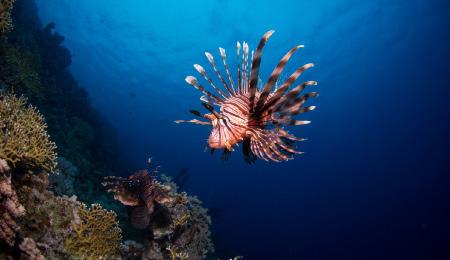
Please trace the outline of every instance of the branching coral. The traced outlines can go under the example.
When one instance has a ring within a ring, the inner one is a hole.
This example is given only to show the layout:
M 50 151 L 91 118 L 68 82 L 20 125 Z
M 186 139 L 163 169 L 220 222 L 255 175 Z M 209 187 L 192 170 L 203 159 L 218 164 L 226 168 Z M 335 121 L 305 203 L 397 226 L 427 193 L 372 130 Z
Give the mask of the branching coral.
M 26 100 L 23 98 L 18 98 L 13 95 L 4 95 L 0 94 L 0 158 L 6 160 L 11 167 L 22 166 L 32 168 L 40 168 L 52 172 L 56 166 L 56 145 L 50 140 L 46 130 L 47 126 L 44 119 L 34 107 L 30 106 L 26 106 Z
M 73 233 L 65 242 L 66 249 L 74 259 L 108 259 L 112 256 L 116 255 L 119 251 L 122 237 L 120 228 L 119 228 L 115 213 L 104 209 L 98 204 L 93 204 L 89 210 L 85 205 L 80 206 L 79 217 L 79 223 L 73 225 Z
M 168 250 L 170 253 L 170 259 L 173 260 L 185 260 L 189 259 L 189 257 L 188 253 L 180 251 L 173 247 L 169 246 L 165 249 Z
M 0 35 L 3 34 L 8 33 L 12 28 L 11 11 L 15 0 L 0 0 Z

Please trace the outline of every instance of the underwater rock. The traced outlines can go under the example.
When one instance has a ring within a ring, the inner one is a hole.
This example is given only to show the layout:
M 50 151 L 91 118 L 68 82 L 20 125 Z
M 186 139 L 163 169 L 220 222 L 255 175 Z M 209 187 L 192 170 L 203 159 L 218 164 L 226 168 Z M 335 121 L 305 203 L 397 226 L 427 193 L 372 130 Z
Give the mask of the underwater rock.
M 51 185 L 54 192 L 59 195 L 64 195 L 71 196 L 75 194 L 74 183 L 75 183 L 75 179 L 79 172 L 77 168 L 73 163 L 62 157 L 57 157 L 57 168 L 56 173 L 49 176 L 50 185 Z
M 143 245 L 132 240 L 127 240 L 125 241 L 124 241 L 121 247 L 120 253 L 122 258 L 127 259 L 141 259 L 140 257 L 143 253 L 145 249 L 144 245 Z
M 44 173 L 38 174 L 27 174 L 14 178 L 14 183 L 19 197 L 19 201 L 24 205 L 27 214 L 22 218 L 21 225 L 21 235 L 25 237 L 29 237 L 37 241 L 38 247 L 45 256 L 51 259 L 65 259 L 69 256 L 64 247 L 64 242 L 72 231 L 71 226 L 78 220 L 78 210 L 82 203 L 76 201 L 76 197 L 56 196 L 52 192 L 48 190 L 49 186 L 48 176 Z
M 36 243 L 32 238 L 25 238 L 19 246 L 21 253 L 20 259 L 27 260 L 45 260 L 45 258 L 41 253 L 39 249 L 37 248 Z
M 25 209 L 20 203 L 18 199 L 17 195 L 12 185 L 10 172 L 5 170 L 9 169 L 8 168 L 4 160 L 0 159 L 0 202 L 0 243 L 3 242 L 9 247 L 13 247 L 16 239 L 16 235 L 20 229 L 20 227 L 17 222 L 18 218 L 22 217 L 25 213 Z
M 150 175 L 147 170 L 141 170 L 132 175 L 127 178 L 116 177 L 110 176 L 105 178 L 104 186 L 107 187 L 108 191 L 114 193 L 114 197 L 121 202 L 128 208 L 130 221 L 134 226 L 141 229 L 145 229 L 146 236 L 144 245 L 145 249 L 141 256 L 142 259 L 206 259 L 207 253 L 215 251 L 210 237 L 210 230 L 211 220 L 207 213 L 206 209 L 202 207 L 201 201 L 194 197 L 190 197 L 185 192 L 177 193 L 177 188 L 175 183 L 171 182 L 169 178 L 163 178 L 164 182 L 160 182 Z M 175 256 L 179 258 L 171 258 Z

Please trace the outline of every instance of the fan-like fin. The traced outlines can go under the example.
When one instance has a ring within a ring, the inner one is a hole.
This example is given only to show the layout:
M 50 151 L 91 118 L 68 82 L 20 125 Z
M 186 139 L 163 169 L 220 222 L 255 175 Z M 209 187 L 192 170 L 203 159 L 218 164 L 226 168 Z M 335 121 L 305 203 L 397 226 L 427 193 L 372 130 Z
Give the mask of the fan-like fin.
M 312 123 L 310 122 L 312 121 L 302 120 L 298 120 L 290 119 L 290 122 L 287 124 L 294 125 L 304 125 Z
M 202 117 L 201 113 L 199 111 L 195 110 L 190 110 L 188 111 L 196 116 L 201 117 Z
M 202 125 L 211 125 L 211 122 L 207 122 L 198 120 L 197 119 L 194 119 L 190 120 L 175 120 L 174 122 L 178 124 L 179 123 L 190 123 Z
M 306 86 L 313 85 L 317 85 L 317 82 L 315 81 L 307 81 L 296 87 L 290 91 L 286 94 L 286 98 L 294 97 L 296 96 L 304 90 Z
M 262 151 L 262 149 L 259 142 L 258 142 L 257 138 L 253 138 L 252 136 L 251 141 L 251 149 L 254 154 L 259 158 L 266 161 L 270 161 L 268 159 Z
M 215 85 L 212 81 L 211 78 L 209 78 L 206 72 L 202 66 L 198 64 L 194 64 L 194 67 L 208 82 L 223 98 L 226 98 L 226 96 L 221 89 L 216 86 Z
M 247 93 L 248 89 L 248 56 L 249 50 L 248 45 L 244 40 L 243 45 L 243 61 L 241 65 L 242 65 L 242 82 L 241 84 L 243 89 L 243 93 Z
M 270 76 L 267 82 L 263 88 L 261 94 L 255 108 L 255 112 L 259 111 L 264 104 L 271 91 L 273 86 L 282 72 L 286 65 L 288 61 L 294 53 L 296 51 L 300 48 L 305 47 L 302 45 L 298 45 L 293 48 L 287 53 L 285 54 L 273 71 Z
M 270 37 L 274 32 L 275 31 L 271 30 L 267 32 L 266 32 L 260 41 L 257 48 L 256 53 L 252 57 L 252 61 L 250 77 L 249 93 L 250 93 L 249 101 L 250 105 L 250 112 L 252 113 L 254 110 L 254 104 L 255 96 L 257 88 L 257 84 L 259 71 L 259 67 L 261 62 L 262 50 L 265 44 Z
M 219 105 L 214 98 L 212 98 L 206 95 L 204 95 L 200 97 L 200 100 L 203 102 L 207 103 L 211 105 Z
M 304 65 L 299 68 L 283 83 L 281 87 L 277 89 L 269 100 L 264 104 L 263 108 L 258 111 L 256 115 L 257 116 L 261 114 L 269 109 L 273 109 L 273 106 L 277 104 L 281 104 L 283 99 L 282 98 L 285 93 L 289 88 L 296 80 L 302 73 L 304 71 L 314 66 L 312 63 L 309 63 Z M 314 85 L 317 83 L 314 81 L 308 81 L 299 86 L 295 89 L 291 90 L 294 91 L 291 95 L 297 94 L 302 90 L 308 85 Z
M 198 84 L 198 82 L 196 78 L 192 76 L 187 76 L 185 79 L 186 82 L 191 85 L 195 88 L 201 92 L 205 95 L 215 100 L 216 100 L 217 103 L 223 103 L 223 100 L 215 95 L 206 90 L 205 89 L 202 85 Z
M 318 96 L 317 92 L 310 92 L 300 97 L 296 98 L 292 101 L 290 100 L 286 100 L 282 106 L 280 106 L 272 111 L 277 112 L 283 115 L 286 114 L 294 115 L 302 113 L 301 109 L 303 105 L 310 97 L 314 97 Z M 316 107 L 311 105 L 310 110 L 312 110 Z M 302 112 L 306 112 L 308 111 L 304 111 Z
M 237 51 L 237 66 L 238 86 L 238 90 L 239 94 L 241 94 L 243 93 L 242 89 L 241 80 L 241 64 L 242 62 L 240 57 L 240 53 L 241 45 L 239 41 L 238 41 L 236 45 Z
M 226 54 L 225 49 L 221 48 L 219 48 L 219 49 L 224 66 L 228 77 L 228 79 L 231 85 L 231 87 L 233 94 L 234 94 L 238 93 L 236 92 L 232 78 L 226 62 Z
M 216 116 L 216 118 L 221 118 L 221 117 L 214 109 L 210 104 L 206 103 L 202 103 L 202 106 L 206 107 L 205 108 Z
M 230 96 L 233 96 L 233 92 L 231 90 L 228 85 L 223 78 L 216 66 L 212 55 L 208 52 L 205 52 L 205 56 L 206 56 L 209 62 L 213 68 L 217 75 L 221 81 L 223 85 L 224 85 Z

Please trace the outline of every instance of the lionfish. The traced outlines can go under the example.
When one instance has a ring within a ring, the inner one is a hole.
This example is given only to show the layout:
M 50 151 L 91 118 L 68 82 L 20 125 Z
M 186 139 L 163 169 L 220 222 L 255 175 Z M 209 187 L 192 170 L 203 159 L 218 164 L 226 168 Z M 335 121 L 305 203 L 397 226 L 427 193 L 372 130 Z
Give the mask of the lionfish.
M 228 83 L 217 67 L 211 53 L 205 52 L 206 57 L 225 89 L 217 87 L 202 66 L 194 63 L 194 67 L 217 93 L 210 93 L 193 75 L 185 78 L 186 82 L 198 90 L 204 95 L 200 98 L 202 104 L 210 113 L 202 115 L 198 110 L 189 110 L 193 115 L 207 119 L 206 121 L 196 119 L 188 120 L 176 120 L 175 123 L 187 122 L 202 125 L 213 125 L 207 143 L 213 153 L 215 149 L 225 149 L 221 159 L 226 159 L 230 152 L 234 150 L 233 146 L 242 143 L 244 159 L 249 163 L 253 162 L 258 158 L 268 161 L 280 162 L 290 160 L 294 154 L 302 154 L 294 148 L 295 141 L 304 141 L 305 139 L 296 137 L 283 129 L 284 126 L 309 124 L 310 121 L 292 119 L 296 115 L 313 110 L 316 106 L 304 106 L 305 102 L 311 97 L 319 96 L 316 92 L 299 95 L 308 85 L 317 85 L 317 81 L 307 81 L 290 90 L 290 87 L 304 71 L 314 66 L 311 62 L 300 67 L 281 84 L 277 83 L 281 73 L 294 52 L 305 46 L 302 45 L 296 46 L 287 52 L 279 62 L 264 85 L 258 86 L 259 72 L 263 47 L 274 32 L 270 30 L 264 34 L 259 43 L 255 52 L 251 54 L 251 64 L 249 68 L 249 48 L 247 43 L 243 42 L 241 55 L 241 43 L 237 41 L 237 85 L 233 81 L 226 60 L 226 53 L 223 48 L 219 48 L 220 53 L 228 79 Z M 215 110 L 214 105 L 220 108 L 219 113 Z
M 130 219 L 133 226 L 140 229 L 146 228 L 149 224 L 151 216 L 155 209 L 155 204 L 162 204 L 171 203 L 173 199 L 169 196 L 168 191 L 164 189 L 156 183 L 147 170 L 141 170 L 126 178 L 111 176 L 105 177 L 102 185 L 106 187 L 108 191 L 115 193 L 114 198 L 130 208 Z

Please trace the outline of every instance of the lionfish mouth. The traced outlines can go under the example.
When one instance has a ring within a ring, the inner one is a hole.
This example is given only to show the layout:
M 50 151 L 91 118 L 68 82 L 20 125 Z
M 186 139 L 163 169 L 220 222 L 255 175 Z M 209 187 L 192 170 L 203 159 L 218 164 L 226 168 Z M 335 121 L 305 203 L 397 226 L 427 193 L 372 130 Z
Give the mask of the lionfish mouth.
M 202 125 L 212 125 L 212 130 L 208 139 L 208 145 L 212 151 L 216 149 L 224 149 L 223 159 L 226 159 L 235 146 L 242 142 L 242 149 L 245 161 L 250 163 L 259 158 L 266 161 L 282 162 L 292 159 L 294 154 L 302 154 L 295 147 L 295 141 L 305 141 L 289 133 L 282 127 L 292 125 L 300 125 L 309 124 L 310 121 L 293 119 L 294 116 L 314 110 L 316 106 L 305 106 L 306 101 L 311 97 L 319 96 L 316 91 L 300 95 L 306 86 L 317 85 L 317 81 L 307 81 L 291 89 L 290 87 L 304 71 L 314 66 L 311 62 L 296 69 L 281 85 L 277 83 L 279 77 L 291 56 L 304 45 L 296 46 L 287 52 L 275 67 L 266 83 L 258 88 L 259 72 L 263 47 L 274 31 L 272 30 L 265 33 L 258 45 L 256 51 L 251 53 L 251 61 L 249 65 L 249 48 L 247 42 L 237 42 L 237 85 L 233 80 L 226 61 L 226 53 L 223 48 L 219 48 L 220 53 L 226 74 L 226 79 L 221 73 L 216 65 L 213 57 L 209 52 L 205 52 L 206 56 L 222 85 L 221 89 L 215 84 L 200 64 L 194 64 L 194 68 L 198 71 L 214 90 L 216 93 L 209 92 L 195 77 L 191 76 L 186 77 L 185 81 L 203 94 L 200 99 L 209 113 L 203 114 L 196 110 L 189 110 L 192 114 L 208 120 L 175 120 L 176 124 L 184 122 Z M 218 112 L 213 107 L 218 107 Z

